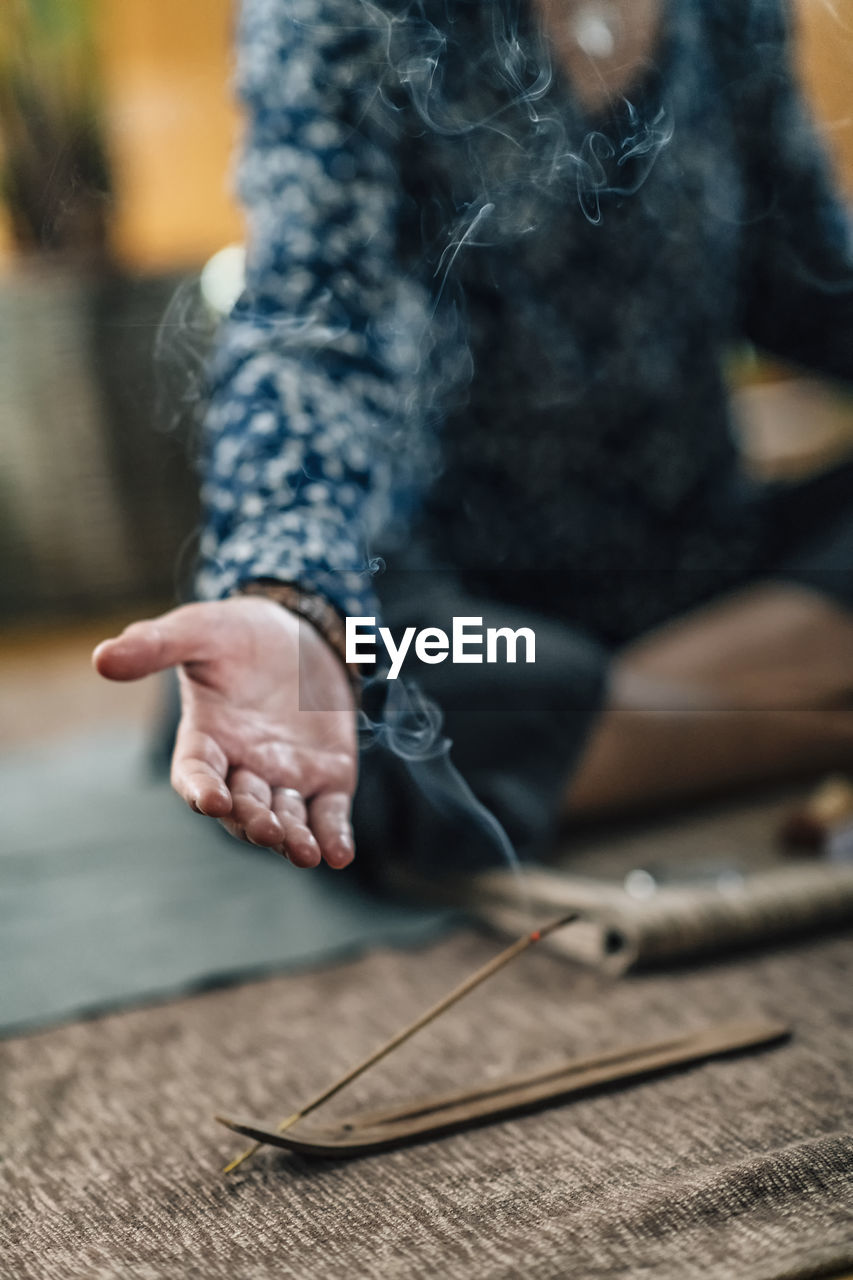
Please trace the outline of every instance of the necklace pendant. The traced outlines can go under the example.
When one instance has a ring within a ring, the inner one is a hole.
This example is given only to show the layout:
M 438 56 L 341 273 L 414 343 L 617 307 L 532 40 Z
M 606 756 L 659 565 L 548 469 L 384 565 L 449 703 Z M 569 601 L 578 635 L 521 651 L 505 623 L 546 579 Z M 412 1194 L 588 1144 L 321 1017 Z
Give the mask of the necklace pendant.
M 614 54 L 617 46 L 617 24 L 611 5 L 590 2 L 580 6 L 573 18 L 571 25 L 574 41 L 587 56 L 598 61 L 610 59 Z

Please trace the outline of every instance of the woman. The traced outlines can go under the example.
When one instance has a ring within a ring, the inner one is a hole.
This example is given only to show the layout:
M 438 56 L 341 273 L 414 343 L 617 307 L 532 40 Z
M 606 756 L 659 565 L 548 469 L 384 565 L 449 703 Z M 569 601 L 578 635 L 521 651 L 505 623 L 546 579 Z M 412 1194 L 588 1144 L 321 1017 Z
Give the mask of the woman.
M 202 601 L 134 626 L 96 651 L 100 673 L 127 680 L 177 665 L 184 708 L 172 765 L 175 788 L 194 809 L 303 866 L 348 864 L 355 851 L 349 813 L 357 775 L 354 692 L 342 659 L 342 617 L 384 614 L 390 625 L 442 626 L 454 615 L 536 627 L 537 659 L 532 667 L 423 666 L 417 680 L 442 708 L 461 774 L 527 855 L 543 851 L 561 814 L 590 814 L 848 762 L 853 756 L 853 715 L 841 708 L 852 684 L 853 512 L 847 471 L 789 491 L 759 489 L 742 475 L 731 438 L 723 359 L 743 339 L 835 378 L 853 376 L 853 275 L 845 224 L 791 76 L 786 17 L 778 0 L 428 0 L 415 4 L 350 0 L 243 0 L 239 81 L 250 118 L 240 186 L 251 224 L 246 291 L 223 333 L 214 365 L 203 455 Z M 388 749 L 364 756 L 359 849 L 381 859 L 395 844 L 452 862 L 490 854 L 420 801 Z M 395 705 L 380 712 L 386 747 L 399 727 Z

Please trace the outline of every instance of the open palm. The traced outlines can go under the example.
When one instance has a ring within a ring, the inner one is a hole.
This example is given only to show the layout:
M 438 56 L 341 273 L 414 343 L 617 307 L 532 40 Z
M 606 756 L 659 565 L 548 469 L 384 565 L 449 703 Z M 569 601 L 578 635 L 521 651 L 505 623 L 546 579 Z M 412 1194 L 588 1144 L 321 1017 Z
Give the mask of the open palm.
M 322 858 L 334 868 L 349 864 L 355 852 L 349 814 L 357 776 L 355 707 L 348 680 L 338 657 L 312 627 L 276 603 L 256 597 L 186 605 L 154 619 L 133 623 L 120 636 L 100 643 L 92 657 L 97 671 L 107 679 L 134 680 L 171 667 L 179 668 L 182 712 L 172 763 L 172 786 L 194 810 L 219 819 L 233 835 L 282 852 L 297 866 L 316 866 Z

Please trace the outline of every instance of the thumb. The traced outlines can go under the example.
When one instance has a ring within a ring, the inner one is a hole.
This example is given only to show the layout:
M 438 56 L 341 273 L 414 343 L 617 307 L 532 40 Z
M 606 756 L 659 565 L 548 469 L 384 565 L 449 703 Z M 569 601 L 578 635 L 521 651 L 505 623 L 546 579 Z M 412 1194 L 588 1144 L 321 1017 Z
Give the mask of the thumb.
M 132 623 L 118 636 L 101 642 L 93 651 L 92 660 L 95 670 L 103 677 L 119 681 L 131 681 L 191 661 L 202 661 L 208 656 L 209 630 L 198 612 L 204 610 L 204 605 L 188 605 L 173 610 L 156 618 Z

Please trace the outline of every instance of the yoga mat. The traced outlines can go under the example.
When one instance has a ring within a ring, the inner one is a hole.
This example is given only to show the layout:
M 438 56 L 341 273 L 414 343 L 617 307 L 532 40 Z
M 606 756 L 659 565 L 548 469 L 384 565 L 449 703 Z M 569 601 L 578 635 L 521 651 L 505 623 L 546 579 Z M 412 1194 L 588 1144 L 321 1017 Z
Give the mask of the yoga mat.
M 146 764 L 144 736 L 125 730 L 72 738 L 0 756 L 0 793 L 4 798 L 0 846 L 0 1032 L 9 1033 L 269 972 L 327 963 L 376 946 L 424 945 L 450 926 L 452 917 L 443 910 L 420 910 L 378 900 L 360 888 L 353 873 L 297 869 L 275 854 L 233 841 L 215 822 L 192 814 Z

